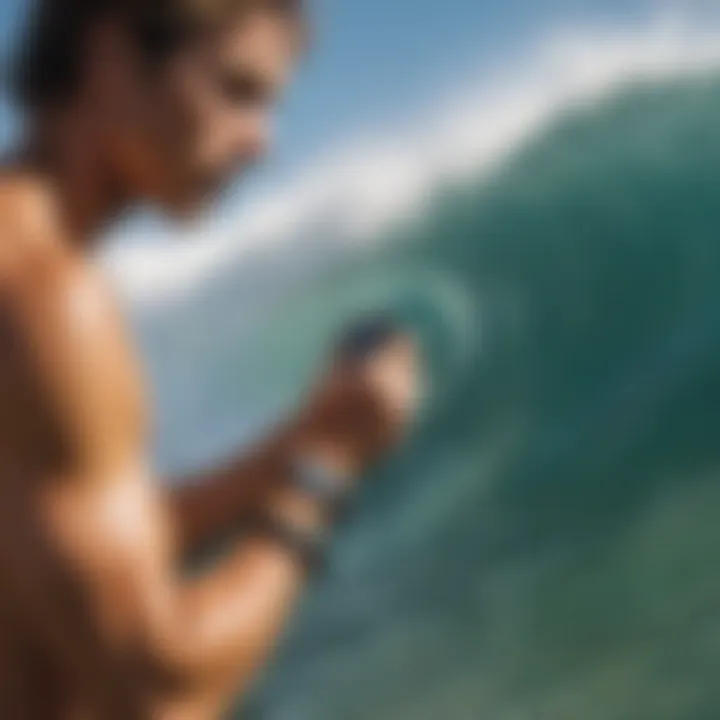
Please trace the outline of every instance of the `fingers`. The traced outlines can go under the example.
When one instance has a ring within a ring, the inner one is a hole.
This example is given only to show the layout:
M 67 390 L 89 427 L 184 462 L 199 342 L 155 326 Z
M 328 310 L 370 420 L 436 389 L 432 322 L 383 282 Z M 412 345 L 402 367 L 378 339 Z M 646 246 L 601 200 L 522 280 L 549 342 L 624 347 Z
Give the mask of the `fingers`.
M 416 344 L 413 338 L 406 333 L 396 335 L 373 355 L 366 363 L 365 368 L 366 381 L 383 400 L 389 414 L 395 422 L 403 423 L 412 417 L 418 407 L 422 390 L 421 364 Z

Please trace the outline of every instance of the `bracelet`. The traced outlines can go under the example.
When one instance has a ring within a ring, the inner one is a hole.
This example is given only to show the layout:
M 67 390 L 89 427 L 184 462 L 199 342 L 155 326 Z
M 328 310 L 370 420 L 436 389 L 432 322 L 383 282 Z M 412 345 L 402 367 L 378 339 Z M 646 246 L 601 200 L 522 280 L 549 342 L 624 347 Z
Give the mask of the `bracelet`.
M 347 477 L 331 468 L 328 463 L 309 453 L 299 454 L 290 461 L 288 471 L 291 487 L 301 493 L 319 502 L 327 507 L 330 515 L 334 519 L 338 519 L 346 515 L 349 505 L 351 487 Z
M 245 529 L 246 536 L 263 538 L 277 543 L 296 557 L 309 576 L 317 576 L 326 568 L 328 532 L 321 530 L 313 530 L 296 523 L 273 516 L 270 512 L 260 516 Z
M 347 513 L 351 488 L 347 475 L 335 470 L 315 452 L 304 451 L 287 461 L 286 474 L 290 488 L 294 491 L 325 507 L 329 518 L 336 521 Z M 245 529 L 245 536 L 262 537 L 276 542 L 296 556 L 309 575 L 315 576 L 326 568 L 326 548 L 329 537 L 329 531 L 323 528 L 313 529 L 268 510 L 257 516 Z

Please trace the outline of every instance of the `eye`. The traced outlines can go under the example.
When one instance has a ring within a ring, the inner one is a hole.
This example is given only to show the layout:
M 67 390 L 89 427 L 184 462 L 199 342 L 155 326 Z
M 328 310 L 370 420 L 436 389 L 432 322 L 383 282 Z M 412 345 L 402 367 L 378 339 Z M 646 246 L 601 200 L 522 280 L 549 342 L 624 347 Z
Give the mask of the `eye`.
M 262 79 L 249 73 L 224 73 L 220 79 L 221 90 L 224 97 L 231 103 L 237 105 L 258 105 L 267 101 L 269 93 Z

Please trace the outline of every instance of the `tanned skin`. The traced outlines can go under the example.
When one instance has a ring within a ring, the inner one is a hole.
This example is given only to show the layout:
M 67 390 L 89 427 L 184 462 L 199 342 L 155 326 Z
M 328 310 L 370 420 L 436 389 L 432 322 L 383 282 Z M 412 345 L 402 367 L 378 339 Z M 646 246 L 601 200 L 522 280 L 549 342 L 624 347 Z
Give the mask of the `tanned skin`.
M 0 656 L 0 717 L 15 720 L 207 720 L 220 717 L 268 658 L 306 578 L 297 556 L 277 540 L 247 538 L 200 576 L 191 579 L 181 571 L 186 555 L 265 509 L 312 528 L 327 522 L 322 506 L 290 489 L 284 462 L 298 452 L 313 451 L 350 481 L 397 442 L 415 407 L 418 370 L 413 343 L 399 335 L 359 367 L 330 365 L 301 411 L 249 456 L 199 478 L 160 479 L 148 463 L 152 422 L 138 365 L 111 291 L 89 257 L 97 233 L 130 202 L 148 201 L 178 215 L 192 214 L 221 183 L 255 159 L 265 145 L 268 115 L 297 58 L 296 35 L 286 19 L 267 10 L 241 15 L 214 37 L 182 50 L 167 63 L 149 73 L 123 29 L 108 22 L 91 29 L 83 74 L 71 100 L 30 118 L 29 134 L 16 162 L 0 176 Z

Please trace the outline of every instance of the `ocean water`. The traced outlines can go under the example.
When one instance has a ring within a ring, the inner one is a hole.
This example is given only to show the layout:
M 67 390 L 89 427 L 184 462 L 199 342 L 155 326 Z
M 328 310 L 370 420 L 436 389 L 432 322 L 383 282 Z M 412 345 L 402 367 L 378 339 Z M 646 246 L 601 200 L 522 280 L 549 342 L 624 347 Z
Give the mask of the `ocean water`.
M 415 216 L 388 227 L 362 255 L 336 254 L 315 275 L 244 273 L 229 268 L 205 294 L 159 324 L 144 318 L 142 327 L 161 404 L 160 461 L 168 468 L 200 462 L 228 450 L 239 437 L 248 440 L 297 398 L 333 331 L 362 309 L 388 308 L 416 327 L 429 359 L 433 389 L 414 438 L 366 484 L 354 521 L 339 532 L 330 573 L 307 595 L 276 658 L 236 717 L 263 720 L 704 720 L 720 717 L 720 359 L 720 78 L 707 74 L 624 88 L 598 105 L 577 106 L 519 147 L 488 176 L 446 182 Z

